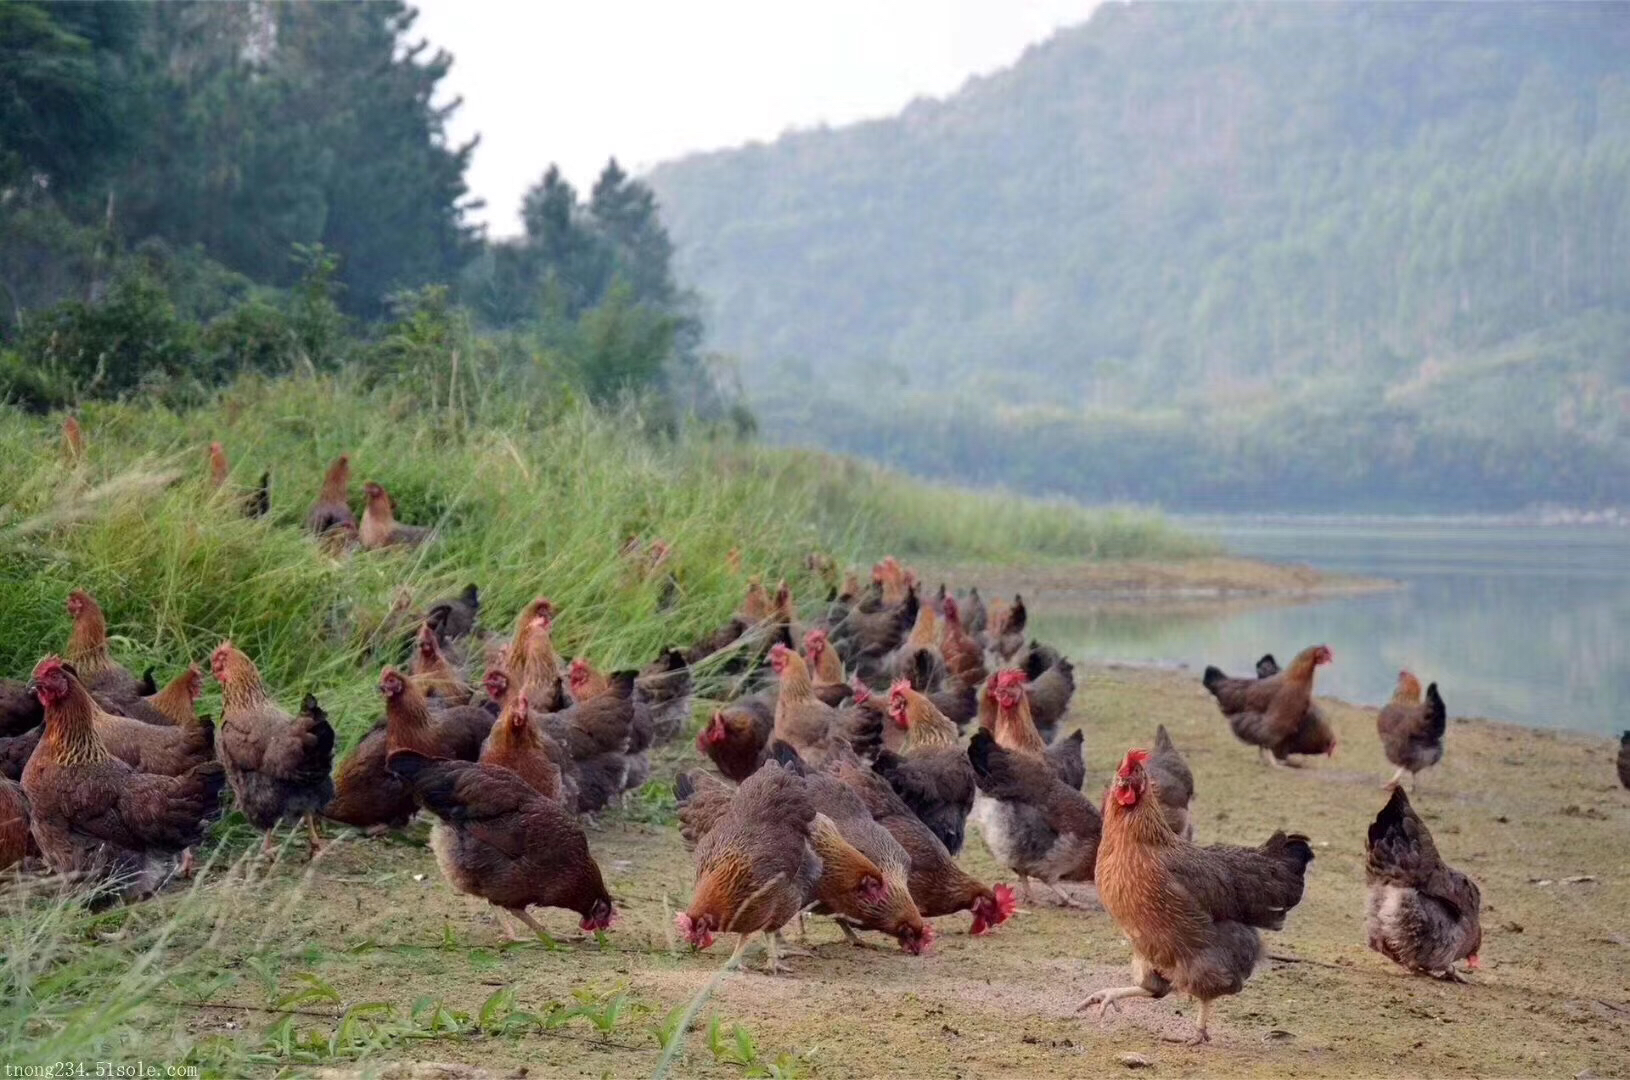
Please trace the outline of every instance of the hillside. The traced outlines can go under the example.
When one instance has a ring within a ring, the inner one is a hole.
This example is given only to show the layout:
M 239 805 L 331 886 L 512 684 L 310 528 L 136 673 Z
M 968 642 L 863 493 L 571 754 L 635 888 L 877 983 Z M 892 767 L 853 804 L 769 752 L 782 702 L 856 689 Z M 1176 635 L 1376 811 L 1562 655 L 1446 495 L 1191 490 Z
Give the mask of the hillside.
M 1630 22 L 1621 9 L 1587 5 L 1129 5 L 1111 5 L 944 101 L 917 101 L 896 118 L 679 160 L 650 174 L 679 251 L 681 274 L 705 295 L 714 346 L 741 357 L 743 382 L 772 436 L 864 453 L 932 474 L 1078 495 L 1206 506 L 1500 509 L 1532 502 L 1630 503 L 1630 163 Z

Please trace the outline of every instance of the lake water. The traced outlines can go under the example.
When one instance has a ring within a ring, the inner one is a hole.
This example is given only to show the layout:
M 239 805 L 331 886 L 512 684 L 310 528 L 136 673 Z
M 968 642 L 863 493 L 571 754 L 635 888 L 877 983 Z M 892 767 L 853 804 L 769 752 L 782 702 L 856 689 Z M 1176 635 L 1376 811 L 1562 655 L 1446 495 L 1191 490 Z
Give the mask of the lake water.
M 1184 527 L 1218 538 L 1234 554 L 1401 582 L 1401 589 L 1341 596 L 1295 605 L 1192 605 L 1170 610 L 1115 607 L 1069 613 L 1036 611 L 1035 631 L 1077 657 L 1202 668 L 1212 662 L 1231 674 L 1249 674 L 1262 652 L 1273 652 L 1283 664 L 1306 644 L 1329 644 L 1336 663 L 1319 671 L 1318 692 L 1362 704 L 1384 703 L 1401 667 L 1438 684 L 1451 713 L 1608 735 L 1630 727 L 1630 529 L 1581 526 L 1550 527 L 1428 522 L 1407 519 L 1351 521 L 1301 520 L 1249 521 L 1211 518 L 1183 520 Z

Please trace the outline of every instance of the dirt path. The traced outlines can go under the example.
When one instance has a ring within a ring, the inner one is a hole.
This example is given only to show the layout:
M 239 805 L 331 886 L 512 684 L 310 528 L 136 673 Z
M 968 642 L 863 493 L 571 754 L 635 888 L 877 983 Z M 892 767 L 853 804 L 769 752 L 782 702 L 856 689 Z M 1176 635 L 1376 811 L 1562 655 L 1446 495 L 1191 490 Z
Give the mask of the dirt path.
M 1427 776 L 1417 800 L 1445 856 L 1480 881 L 1484 898 L 1484 972 L 1468 987 L 1411 977 L 1364 947 L 1362 843 L 1386 774 L 1369 712 L 1331 703 L 1341 749 L 1301 770 L 1268 770 L 1231 737 L 1195 678 L 1167 673 L 1087 669 L 1073 720 L 1087 729 L 1090 792 L 1101 792 L 1115 760 L 1164 721 L 1196 772 L 1198 839 L 1256 842 L 1281 825 L 1311 834 L 1318 852 L 1305 899 L 1282 933 L 1267 935 L 1270 952 L 1305 962 L 1268 961 L 1239 996 L 1220 1001 L 1212 1046 L 1194 1049 L 1160 1041 L 1190 1031 L 1189 1001 L 1131 1001 L 1105 1023 L 1073 1014 L 1091 990 L 1123 980 L 1128 948 L 1106 914 L 1034 905 L 985 939 L 968 937 L 966 917 L 941 919 L 933 954 L 913 959 L 892 948 L 854 949 L 824 920 L 810 920 L 814 957 L 791 959 L 792 975 L 730 974 L 717 989 L 672 1076 L 746 1076 L 744 1067 L 717 1061 L 705 1034 L 709 1016 L 750 1029 L 762 1061 L 807 1052 L 797 1074 L 830 1077 L 1036 1077 L 1121 1072 L 1120 1055 L 1141 1054 L 1156 1075 L 1259 1076 L 1630 1076 L 1630 794 L 1616 785 L 1609 741 L 1474 722 L 1452 723 L 1444 765 Z M 300 986 L 302 971 L 322 979 L 342 1000 L 310 1004 L 299 1028 L 330 1033 L 342 1006 L 388 1001 L 404 1016 L 421 997 L 473 1014 L 499 988 L 513 987 L 516 1007 L 536 1013 L 625 991 L 633 1010 L 602 1036 L 584 1018 L 544 1034 L 397 1044 L 384 1058 L 446 1061 L 474 1067 L 438 1075 L 650 1076 L 659 1052 L 650 1028 L 712 979 L 730 945 L 699 955 L 673 949 L 671 910 L 688 895 L 691 866 L 673 827 L 607 822 L 590 836 L 622 915 L 603 946 L 583 940 L 568 912 L 544 915 L 564 947 L 501 946 L 492 909 L 450 891 L 424 848 L 381 840 L 342 840 L 312 868 L 281 866 L 255 888 L 240 891 L 226 969 L 253 967 L 250 957 L 283 956 L 270 978 L 281 994 Z M 187 1008 L 176 1014 L 190 1038 L 261 1031 L 276 1018 L 257 1012 Z M 271 996 L 245 977 L 210 999 L 264 1005 Z M 1000 877 L 979 840 L 971 837 L 964 863 L 989 880 Z

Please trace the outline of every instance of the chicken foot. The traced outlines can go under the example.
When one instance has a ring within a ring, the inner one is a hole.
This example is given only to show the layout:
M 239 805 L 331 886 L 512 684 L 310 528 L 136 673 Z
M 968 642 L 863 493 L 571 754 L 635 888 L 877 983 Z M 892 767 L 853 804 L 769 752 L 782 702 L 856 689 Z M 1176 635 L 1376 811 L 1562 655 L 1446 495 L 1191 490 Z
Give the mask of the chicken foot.
M 847 942 L 856 948 L 869 949 L 878 949 L 878 947 L 862 939 L 851 924 L 842 918 L 835 918 L 834 921 L 843 933 Z
M 1107 1009 L 1119 1013 L 1119 1000 L 1131 997 L 1153 997 L 1157 996 L 1152 990 L 1140 985 L 1127 986 L 1108 988 L 1093 993 L 1077 1007 L 1076 1012 L 1082 1012 L 1095 1004 L 1099 1006 L 1099 1019 L 1104 1019 Z
M 772 936 L 780 951 L 780 955 L 786 956 L 813 957 L 815 954 L 807 949 L 788 945 L 780 931 L 776 931 Z
M 507 930 L 507 935 L 511 941 L 522 942 L 540 940 L 549 940 L 550 936 L 542 925 L 523 908 L 503 909 L 507 914 L 512 915 L 532 931 L 532 935 L 516 935 L 512 929 Z
M 1056 882 L 1050 882 L 1042 881 L 1044 885 L 1055 894 L 1063 906 L 1083 910 L 1090 910 L 1089 905 L 1073 897 L 1059 886 Z
M 1167 1037 L 1162 1041 L 1181 1043 L 1188 1045 L 1198 1045 L 1211 1042 L 1208 1029 L 1214 1005 L 1213 1000 L 1201 1000 L 1200 1005 L 1200 1011 L 1195 1035 L 1186 1039 L 1175 1037 Z

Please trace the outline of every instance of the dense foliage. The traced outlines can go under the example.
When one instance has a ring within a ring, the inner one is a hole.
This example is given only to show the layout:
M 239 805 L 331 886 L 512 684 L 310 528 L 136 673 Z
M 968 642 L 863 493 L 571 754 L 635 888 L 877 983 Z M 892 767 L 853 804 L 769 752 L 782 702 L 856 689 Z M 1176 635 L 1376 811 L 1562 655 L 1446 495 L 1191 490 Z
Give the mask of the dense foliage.
M 712 300 L 708 323 L 722 347 L 743 357 L 748 390 L 771 430 L 962 479 L 1010 479 L 1033 489 L 1203 505 L 1497 508 L 1531 501 L 1630 502 L 1630 61 L 1630 23 L 1617 5 L 1113 5 L 943 102 L 916 102 L 893 120 L 788 135 L 775 143 L 687 159 L 652 174 L 691 280 Z
M 634 393 L 686 411 L 715 411 L 722 405 L 701 355 L 695 304 L 674 282 L 671 245 L 649 188 L 609 162 L 585 205 L 552 167 L 526 201 L 526 237 L 490 243 L 469 222 L 465 171 L 474 145 L 449 145 L 445 121 L 459 105 L 436 100 L 453 58 L 413 37 L 415 12 L 397 0 L 350 3 L 20 3 L 0 3 L 0 396 L 34 408 L 153 391 L 176 403 L 242 372 L 332 371 L 350 360 L 388 372 L 414 366 L 401 327 L 435 336 L 426 319 L 490 331 L 484 348 L 520 369 L 548 368 L 573 390 L 605 404 Z

